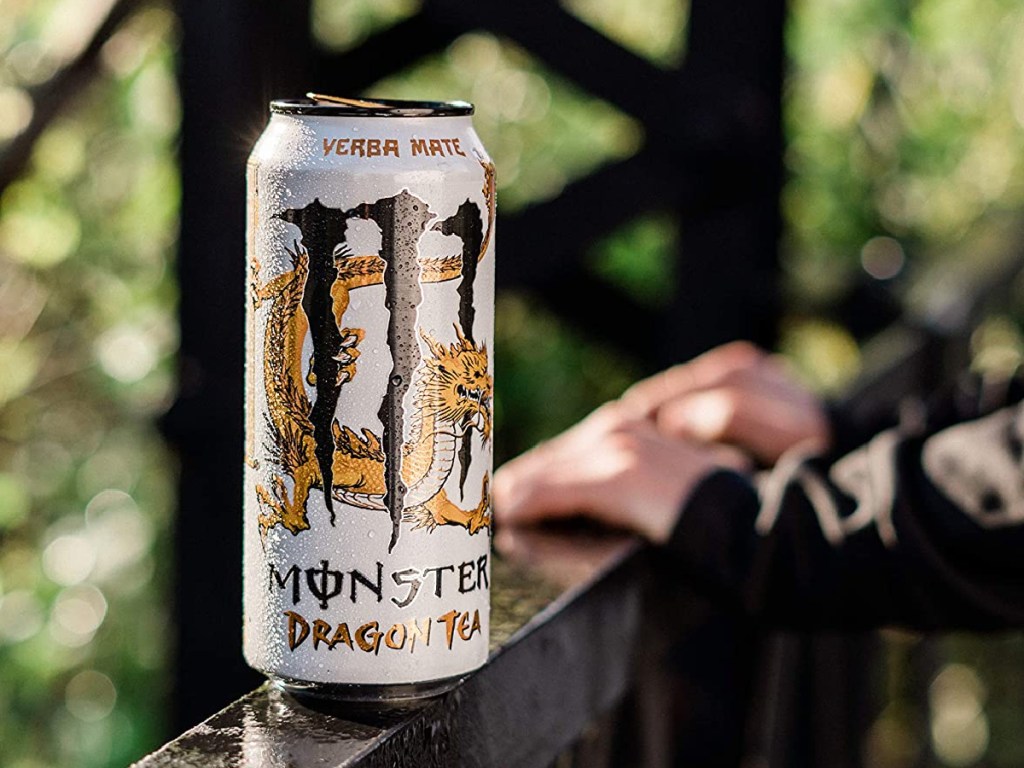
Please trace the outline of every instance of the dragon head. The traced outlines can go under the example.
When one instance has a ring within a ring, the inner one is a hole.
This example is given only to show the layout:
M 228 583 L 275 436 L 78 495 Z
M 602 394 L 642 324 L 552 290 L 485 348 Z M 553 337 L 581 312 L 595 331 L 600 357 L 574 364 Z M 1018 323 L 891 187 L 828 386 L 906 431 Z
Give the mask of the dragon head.
M 463 429 L 477 429 L 485 441 L 490 439 L 492 414 L 493 379 L 488 370 L 488 354 L 486 345 L 478 346 L 463 335 L 459 326 L 455 325 L 457 343 L 449 345 L 439 342 L 421 328 L 419 333 L 431 353 L 424 360 L 417 400 L 417 407 L 433 411 L 439 421 L 453 424 Z

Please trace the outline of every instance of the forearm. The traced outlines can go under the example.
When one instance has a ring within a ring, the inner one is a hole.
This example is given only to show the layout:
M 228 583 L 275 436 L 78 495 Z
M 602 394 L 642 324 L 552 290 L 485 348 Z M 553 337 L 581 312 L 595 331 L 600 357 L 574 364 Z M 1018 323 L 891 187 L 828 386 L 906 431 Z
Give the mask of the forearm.
M 743 476 L 721 471 L 705 479 L 687 501 L 668 550 L 681 559 L 695 577 L 744 610 L 768 622 L 797 627 L 865 627 L 895 624 L 925 628 L 942 627 L 982 628 L 1024 625 L 1024 488 L 1020 466 L 1020 410 L 1011 407 L 981 420 L 938 432 L 928 439 L 907 437 L 896 431 L 887 432 L 834 464 L 784 458 L 757 488 Z

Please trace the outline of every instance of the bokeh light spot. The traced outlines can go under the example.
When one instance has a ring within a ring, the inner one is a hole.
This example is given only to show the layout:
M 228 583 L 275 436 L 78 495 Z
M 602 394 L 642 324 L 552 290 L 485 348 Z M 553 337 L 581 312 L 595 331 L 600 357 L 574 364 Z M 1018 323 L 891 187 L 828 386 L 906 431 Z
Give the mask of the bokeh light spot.
M 84 670 L 71 679 L 65 690 L 65 705 L 72 715 L 85 722 L 94 723 L 104 719 L 112 712 L 117 700 L 117 691 L 111 679 L 106 675 L 95 670 Z
M 67 647 L 79 647 L 88 644 L 104 620 L 107 610 L 107 602 L 101 591 L 92 585 L 80 585 L 62 590 L 58 595 L 51 613 L 50 634 L 58 642 Z
M 994 380 L 1009 379 L 1024 362 L 1024 336 L 1018 324 L 1008 317 L 995 316 L 986 320 L 972 333 L 970 345 L 973 369 Z
M 989 741 L 989 725 L 983 706 L 987 693 L 984 685 L 971 667 L 960 663 L 946 664 L 929 687 L 932 744 L 936 754 L 948 766 L 965 766 L 973 764 L 980 760 L 987 750 Z
M 96 564 L 96 554 L 91 542 L 87 537 L 79 535 L 64 535 L 58 537 L 47 546 L 42 555 L 42 564 L 44 572 L 55 583 L 67 586 L 78 584 L 87 579 Z
M 114 327 L 101 335 L 96 342 L 96 356 L 103 371 L 112 378 L 123 383 L 132 383 L 140 380 L 152 371 L 159 358 L 159 352 L 154 341 L 148 333 L 143 329 L 131 324 L 122 324 Z
M 34 106 L 31 98 L 26 91 L 15 87 L 0 87 L 0 140 L 8 140 L 20 134 L 30 123 L 34 112 Z
M 885 280 L 893 278 L 901 272 L 905 263 L 905 255 L 902 247 L 898 241 L 890 237 L 874 237 L 867 241 L 861 250 L 861 264 L 864 270 L 873 277 L 880 280 Z
M 34 593 L 27 590 L 14 590 L 0 598 L 0 640 L 12 643 L 24 641 L 36 635 L 43 626 L 44 616 L 42 605 Z
M 79 245 L 81 234 L 81 224 L 76 214 L 51 197 L 41 184 L 25 181 L 12 185 L 4 194 L 2 200 L 2 216 L 0 220 L 0 247 L 11 259 L 33 267 L 48 268 L 60 263 L 70 256 Z
M 37 140 L 33 155 L 34 166 L 42 176 L 57 183 L 65 183 L 75 178 L 84 170 L 86 163 L 86 144 L 84 135 L 70 125 L 62 125 L 50 128 Z
M 816 319 L 792 324 L 784 328 L 780 346 L 782 351 L 811 385 L 821 392 L 836 392 L 853 380 L 861 368 L 861 356 L 859 347 L 847 329 L 837 324 Z
M 51 77 L 55 70 L 55 62 L 46 53 L 36 40 L 24 40 L 13 47 L 5 56 L 5 62 L 21 85 L 32 86 L 43 82 Z
M 97 553 L 97 563 L 93 578 L 98 581 L 117 582 L 123 571 L 140 562 L 148 551 L 153 533 L 147 519 L 141 514 L 133 498 L 122 491 L 107 489 L 96 495 L 89 503 L 86 510 L 87 528 L 88 535 Z

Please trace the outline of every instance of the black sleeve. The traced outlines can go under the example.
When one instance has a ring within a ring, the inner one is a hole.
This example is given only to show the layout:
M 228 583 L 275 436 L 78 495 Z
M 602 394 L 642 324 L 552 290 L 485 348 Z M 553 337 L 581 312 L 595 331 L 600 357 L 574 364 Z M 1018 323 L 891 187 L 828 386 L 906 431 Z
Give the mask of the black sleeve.
M 668 546 L 695 578 L 765 622 L 800 628 L 865 628 L 892 624 L 920 628 L 998 628 L 1024 625 L 1024 407 L 1019 405 L 923 435 L 895 428 L 879 433 L 870 442 L 836 461 L 786 455 L 773 470 L 757 480 L 723 470 L 706 478 L 688 501 Z

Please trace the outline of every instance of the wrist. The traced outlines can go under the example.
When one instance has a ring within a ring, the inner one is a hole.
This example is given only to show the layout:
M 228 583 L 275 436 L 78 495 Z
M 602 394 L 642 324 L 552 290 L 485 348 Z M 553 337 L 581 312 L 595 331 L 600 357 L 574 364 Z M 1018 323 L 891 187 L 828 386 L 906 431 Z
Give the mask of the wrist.
M 641 528 L 640 533 L 652 543 L 659 546 L 667 544 L 678 526 L 684 511 L 689 505 L 696 492 L 703 486 L 708 478 L 722 471 L 717 465 L 709 464 L 696 470 L 687 471 L 675 477 L 682 481 L 675 494 L 669 496 L 670 502 L 667 506 L 648 509 L 641 519 Z

